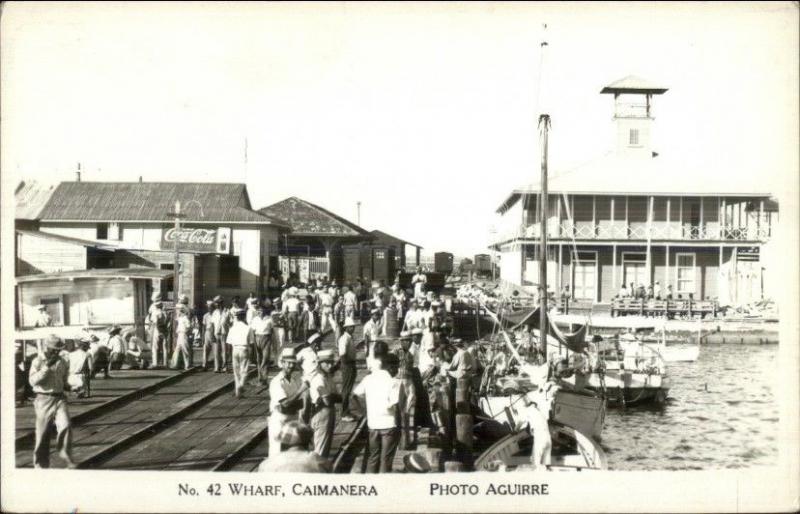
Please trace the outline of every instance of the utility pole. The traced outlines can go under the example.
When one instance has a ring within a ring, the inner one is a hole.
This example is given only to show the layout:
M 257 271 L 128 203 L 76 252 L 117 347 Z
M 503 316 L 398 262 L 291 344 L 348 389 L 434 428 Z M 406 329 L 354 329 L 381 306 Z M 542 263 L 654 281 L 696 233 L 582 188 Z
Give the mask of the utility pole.
M 180 289 L 180 264 L 179 243 L 180 219 L 185 216 L 180 212 L 181 205 L 179 200 L 175 201 L 175 212 L 167 214 L 170 216 L 174 216 L 175 220 L 174 257 L 173 284 L 173 324 L 171 333 L 173 346 L 177 340 L 178 312 L 178 301 Z M 164 348 L 164 359 L 165 367 L 168 366 L 169 349 L 165 343 Z
M 361 201 L 357 201 L 357 225 L 361 226 L 361 219 L 360 215 Z

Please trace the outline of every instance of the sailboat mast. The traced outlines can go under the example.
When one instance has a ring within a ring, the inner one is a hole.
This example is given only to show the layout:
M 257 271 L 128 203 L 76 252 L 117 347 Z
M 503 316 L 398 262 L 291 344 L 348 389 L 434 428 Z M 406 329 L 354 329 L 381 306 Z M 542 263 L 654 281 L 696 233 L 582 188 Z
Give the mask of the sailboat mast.
M 547 336 L 548 332 L 547 313 L 547 228 L 548 202 L 548 140 L 550 121 L 549 115 L 542 113 L 539 118 L 539 126 L 541 134 L 541 176 L 540 180 L 541 188 L 541 196 L 539 204 L 540 210 L 539 216 L 540 220 L 539 285 L 540 311 L 540 351 L 545 357 L 547 350 Z
M 540 132 L 541 148 L 540 199 L 539 205 L 540 235 L 539 268 L 540 327 L 540 352 L 546 359 L 547 351 L 547 336 L 549 327 L 547 317 L 547 254 L 548 187 L 548 141 L 550 122 L 546 101 L 542 100 L 538 123 Z M 542 78 L 545 66 L 545 56 L 548 44 L 544 39 L 541 44 L 540 91 L 543 84 Z M 547 25 L 543 25 L 546 32 Z

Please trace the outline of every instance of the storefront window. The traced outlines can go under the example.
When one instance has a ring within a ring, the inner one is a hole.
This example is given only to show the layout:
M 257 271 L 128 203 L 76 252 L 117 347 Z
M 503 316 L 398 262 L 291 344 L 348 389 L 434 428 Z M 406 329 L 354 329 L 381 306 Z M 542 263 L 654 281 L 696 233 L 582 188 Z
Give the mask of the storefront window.
M 240 276 L 239 257 L 235 256 L 223 255 L 219 257 L 219 268 L 218 285 L 222 288 L 240 288 Z

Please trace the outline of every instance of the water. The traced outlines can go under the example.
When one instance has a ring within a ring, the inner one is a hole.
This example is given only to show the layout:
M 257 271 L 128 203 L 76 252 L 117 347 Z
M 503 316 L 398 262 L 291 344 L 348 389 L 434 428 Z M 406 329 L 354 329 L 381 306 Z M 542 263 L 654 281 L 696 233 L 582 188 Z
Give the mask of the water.
M 603 435 L 602 445 L 607 454 L 610 470 L 673 470 L 738 468 L 774 464 L 777 457 L 779 414 L 775 394 L 778 345 L 753 346 L 745 345 L 711 345 L 701 347 L 698 361 L 691 363 L 672 363 L 667 367 L 672 384 L 667 405 L 659 409 L 635 407 L 608 410 Z

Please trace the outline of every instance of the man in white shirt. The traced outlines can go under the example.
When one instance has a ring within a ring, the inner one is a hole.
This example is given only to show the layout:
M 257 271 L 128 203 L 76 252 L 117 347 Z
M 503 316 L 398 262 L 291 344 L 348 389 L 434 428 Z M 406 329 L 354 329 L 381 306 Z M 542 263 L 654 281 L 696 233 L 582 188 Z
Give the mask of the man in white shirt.
M 287 423 L 298 419 L 298 414 L 303 402 L 302 398 L 307 389 L 296 372 L 297 362 L 293 348 L 284 348 L 281 353 L 280 362 L 281 371 L 271 380 L 269 388 L 270 408 L 270 413 L 268 421 L 269 456 L 274 456 L 281 452 L 281 445 L 280 434 L 283 426 Z
M 403 328 L 404 331 L 410 331 L 416 328 L 422 328 L 421 323 L 422 320 L 420 312 L 417 308 L 417 302 L 413 299 L 409 304 L 409 308 L 405 316 Z
M 61 355 L 64 345 L 59 337 L 51 334 L 45 343 L 43 352 L 33 359 L 29 373 L 29 382 L 36 396 L 33 404 L 36 417 L 35 424 L 35 444 L 33 454 L 33 463 L 35 468 L 49 468 L 51 429 L 54 424 L 57 434 L 56 439 L 61 457 L 70 469 L 75 467 L 72 456 L 71 418 L 68 411 L 65 390 L 68 383 L 69 365 Z
M 383 327 L 381 316 L 381 312 L 378 308 L 371 311 L 371 318 L 363 325 L 363 333 L 364 339 L 367 345 L 367 354 L 372 356 L 372 349 L 374 344 L 380 337 L 382 333 Z
M 334 385 L 332 368 L 337 359 L 334 350 L 323 350 L 318 352 L 318 369 L 313 374 L 309 384 L 312 413 L 310 425 L 314 432 L 313 444 L 315 453 L 325 458 L 329 456 L 335 424 L 335 403 L 342 400 Z
M 263 315 L 265 310 L 263 305 L 258 305 L 255 309 L 255 314 L 249 324 L 253 332 L 255 353 L 254 358 L 258 371 L 258 380 L 260 384 L 268 384 L 268 367 L 271 356 L 272 343 L 271 340 L 273 329 L 272 317 Z
M 191 330 L 191 322 L 188 309 L 185 305 L 180 303 L 175 307 L 178 311 L 176 330 L 176 343 L 174 347 L 171 366 L 172 369 L 180 369 L 182 362 L 184 370 L 188 370 L 193 365 L 192 348 L 189 342 L 189 334 Z
M 248 325 L 244 322 L 245 318 L 245 311 L 241 309 L 235 308 L 231 310 L 235 320 L 228 333 L 227 338 L 227 343 L 231 345 L 232 353 L 232 365 L 235 385 L 234 396 L 240 399 L 245 384 L 249 363 L 249 345 L 252 340 L 252 331 Z
M 290 287 L 286 298 L 282 304 L 282 310 L 286 323 L 286 332 L 289 341 L 295 343 L 299 341 L 299 337 L 300 331 L 299 322 L 301 303 L 298 297 L 298 291 L 296 287 Z
M 369 454 L 367 468 L 367 473 L 388 473 L 392 471 L 392 463 L 399 441 L 399 430 L 397 424 L 397 412 L 400 392 L 396 382 L 386 370 L 386 356 L 380 356 L 381 368 L 373 371 L 352 391 L 357 403 L 361 403 L 361 398 L 365 399 L 367 419 L 367 423 L 369 430 Z
M 334 331 L 335 339 L 338 340 L 340 335 L 340 330 L 335 318 L 333 310 L 334 304 L 334 298 L 327 289 L 321 289 L 319 294 L 320 316 L 320 332 L 325 333 L 328 328 L 332 329 Z
M 52 318 L 46 309 L 46 305 L 41 304 L 37 306 L 38 312 L 37 318 L 35 323 L 35 327 L 46 327 L 52 325 Z
M 343 296 L 344 308 L 344 313 L 345 319 L 351 319 L 355 321 L 355 317 L 358 310 L 358 301 L 357 297 L 353 291 L 352 292 L 348 286 L 343 287 L 344 292 Z
M 424 297 L 425 292 L 425 288 L 427 284 L 427 277 L 422 271 L 421 267 L 417 267 L 416 274 L 412 277 L 411 284 L 414 289 L 414 298 L 420 298 Z

